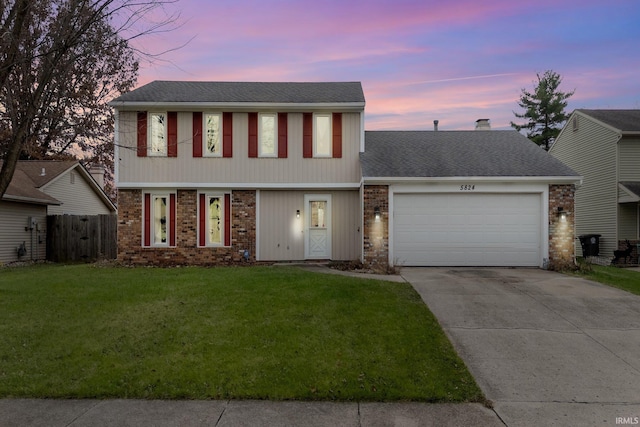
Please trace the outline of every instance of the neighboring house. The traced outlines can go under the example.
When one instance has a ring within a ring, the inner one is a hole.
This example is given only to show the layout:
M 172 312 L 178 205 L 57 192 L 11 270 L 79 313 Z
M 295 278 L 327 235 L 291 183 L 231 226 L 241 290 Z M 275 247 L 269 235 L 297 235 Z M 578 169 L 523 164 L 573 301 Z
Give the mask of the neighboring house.
M 115 214 L 116 208 L 102 189 L 98 181 L 103 179 L 104 171 L 97 170 L 94 178 L 78 161 L 55 161 L 19 161 L 9 186 L 0 203 L 0 262 L 5 263 L 20 260 L 41 260 L 46 259 L 47 215 L 59 215 L 63 214 L 80 215 Z M 23 248 L 19 256 L 18 249 L 24 242 Z
M 575 194 L 575 216 L 577 236 L 592 234 L 599 234 L 599 255 L 606 257 L 613 257 L 613 251 L 619 248 L 627 248 L 623 241 L 628 240 L 635 246 L 640 236 L 640 110 L 593 110 L 579 109 L 574 111 L 551 148 L 550 153 L 582 175 L 585 179 Z M 578 253 L 582 254 L 581 244 L 577 242 Z
M 390 265 L 519 265 L 560 268 L 573 261 L 573 219 L 558 214 L 558 208 L 571 213 L 578 175 L 514 131 L 427 132 L 364 132 L 365 99 L 360 82 L 290 83 L 192 82 L 154 81 L 110 102 L 115 111 L 116 183 L 118 187 L 118 259 L 132 264 L 226 264 L 261 261 L 327 260 L 360 260 L 383 269 Z M 455 216 L 459 219 L 430 228 L 434 220 L 443 221 Z

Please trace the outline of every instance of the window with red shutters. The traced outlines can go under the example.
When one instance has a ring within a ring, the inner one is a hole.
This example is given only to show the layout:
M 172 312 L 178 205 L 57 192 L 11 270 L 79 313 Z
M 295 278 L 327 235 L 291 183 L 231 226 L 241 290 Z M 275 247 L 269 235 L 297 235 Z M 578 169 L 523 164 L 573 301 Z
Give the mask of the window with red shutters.
M 288 154 L 288 146 L 287 148 L 288 140 L 288 113 L 278 113 L 278 158 L 287 158 Z
M 203 112 L 193 112 L 192 121 L 192 139 L 193 137 L 192 146 L 192 153 L 193 157 L 203 157 Z
M 147 111 L 142 111 L 137 113 L 137 157 L 147 157 Z
M 198 211 L 198 246 L 202 247 L 211 246 L 231 246 L 231 195 L 228 193 L 223 194 L 217 193 L 200 193 L 198 198 L 199 202 Z
M 332 158 L 342 158 L 342 113 L 333 113 L 332 120 L 333 121 L 332 126 L 333 131 L 332 140 Z
M 254 158 L 258 157 L 258 113 L 248 113 L 248 155 L 250 158 Z

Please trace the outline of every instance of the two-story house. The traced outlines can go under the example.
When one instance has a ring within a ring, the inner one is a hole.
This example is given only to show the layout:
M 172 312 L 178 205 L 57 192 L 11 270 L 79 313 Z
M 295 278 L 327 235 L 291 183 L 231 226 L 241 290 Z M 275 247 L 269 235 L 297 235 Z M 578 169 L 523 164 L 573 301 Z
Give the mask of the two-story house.
M 577 236 L 593 234 L 599 235 L 599 254 L 604 257 L 613 257 L 614 250 L 627 247 L 625 241 L 629 240 L 634 248 L 640 237 L 640 110 L 593 110 L 579 109 L 574 111 L 551 148 L 550 153 L 582 175 L 585 179 L 575 195 L 575 210 L 576 232 Z M 578 253 L 581 254 L 581 245 L 577 243 Z
M 314 259 L 352 260 L 360 258 L 361 244 L 359 187 L 361 177 L 358 154 L 362 150 L 365 99 L 360 83 L 264 83 L 155 81 L 116 99 L 110 104 L 116 109 L 116 177 L 119 194 L 119 255 L 126 262 L 213 264 L 260 260 L 270 261 Z
M 474 131 L 364 132 L 365 99 L 359 82 L 278 83 L 154 81 L 116 99 L 111 104 L 115 110 L 116 181 L 118 188 L 118 259 L 132 264 L 225 264 L 260 261 L 327 260 L 358 260 L 381 269 L 389 265 L 436 265 L 531 266 L 561 268 L 573 262 L 573 218 L 573 192 L 579 176 L 515 131 L 491 131 L 487 120 Z

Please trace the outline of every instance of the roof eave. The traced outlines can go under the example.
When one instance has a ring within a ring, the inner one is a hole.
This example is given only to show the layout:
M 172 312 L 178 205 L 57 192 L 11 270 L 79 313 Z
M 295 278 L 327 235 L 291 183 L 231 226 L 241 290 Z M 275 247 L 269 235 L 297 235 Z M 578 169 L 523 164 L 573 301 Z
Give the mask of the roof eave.
M 365 106 L 365 102 L 345 102 L 323 103 L 294 103 L 272 102 L 159 102 L 137 101 L 112 101 L 108 105 L 120 111 L 160 110 L 182 111 L 205 110 L 231 110 L 241 112 L 249 112 L 261 109 L 295 111 L 321 110 L 334 111 L 362 111 Z
M 55 200 L 57 201 L 27 197 L 10 195 L 5 193 L 4 198 L 3 196 L 2 201 L 12 202 L 16 202 L 32 204 L 43 205 L 53 205 L 57 206 L 62 205 L 62 202 Z
M 416 183 L 425 182 L 429 183 L 446 182 L 518 182 L 516 183 L 528 182 L 557 184 L 572 184 L 581 185 L 583 178 L 582 176 L 465 176 L 443 177 L 376 177 L 364 176 L 362 180 L 364 184 L 377 184 L 392 183 L 396 184 L 403 183 Z

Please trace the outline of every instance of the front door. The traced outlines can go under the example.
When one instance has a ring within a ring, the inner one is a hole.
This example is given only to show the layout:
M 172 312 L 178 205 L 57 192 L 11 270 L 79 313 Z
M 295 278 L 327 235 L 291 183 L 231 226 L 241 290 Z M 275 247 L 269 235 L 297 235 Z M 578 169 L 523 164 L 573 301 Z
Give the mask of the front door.
M 305 230 L 306 234 L 305 245 L 305 259 L 331 259 L 331 195 L 305 195 L 305 208 L 306 213 L 305 218 Z

